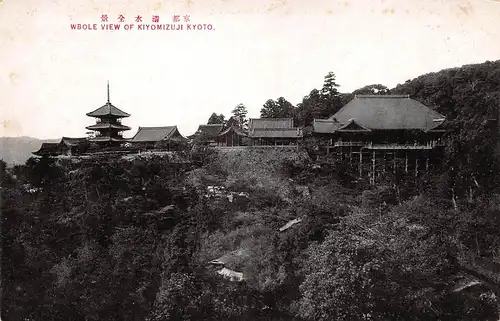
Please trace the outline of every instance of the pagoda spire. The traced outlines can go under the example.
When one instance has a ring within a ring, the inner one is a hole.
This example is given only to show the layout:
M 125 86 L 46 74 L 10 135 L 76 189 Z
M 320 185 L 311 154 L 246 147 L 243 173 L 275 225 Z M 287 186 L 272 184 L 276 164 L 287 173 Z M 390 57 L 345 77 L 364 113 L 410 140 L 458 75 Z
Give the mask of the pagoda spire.
M 109 83 L 109 79 L 107 82 L 107 102 L 110 103 L 110 94 Z

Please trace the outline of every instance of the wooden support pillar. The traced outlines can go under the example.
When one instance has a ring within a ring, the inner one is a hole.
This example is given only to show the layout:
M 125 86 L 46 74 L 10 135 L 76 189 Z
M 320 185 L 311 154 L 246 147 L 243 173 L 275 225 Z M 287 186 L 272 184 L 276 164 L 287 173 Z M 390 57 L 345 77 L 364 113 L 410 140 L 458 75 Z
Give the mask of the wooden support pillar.
M 396 166 L 397 168 L 396 163 L 396 153 L 394 150 L 393 155 L 393 165 L 394 163 L 393 171 L 394 175 L 396 172 Z
M 386 169 L 386 151 L 383 151 L 383 172 L 385 175 Z
M 375 155 L 375 151 L 373 151 L 372 154 L 372 184 L 375 185 L 375 166 L 376 162 Z
M 409 172 L 408 171 L 408 152 L 405 152 L 405 173 Z
M 418 177 L 418 156 L 416 156 L 415 159 L 415 177 Z
M 363 163 L 362 156 L 362 151 L 360 148 L 359 157 L 359 176 L 361 179 L 362 175 L 362 167 Z
M 426 171 L 428 171 L 429 167 L 429 157 L 427 153 L 426 158 Z

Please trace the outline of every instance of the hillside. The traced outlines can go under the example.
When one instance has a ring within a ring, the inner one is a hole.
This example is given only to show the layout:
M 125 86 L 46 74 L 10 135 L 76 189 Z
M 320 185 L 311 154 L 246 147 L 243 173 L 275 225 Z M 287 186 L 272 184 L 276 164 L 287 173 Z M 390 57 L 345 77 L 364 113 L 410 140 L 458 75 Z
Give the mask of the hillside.
M 169 157 L 89 159 L 37 159 L 2 175 L 2 293 L 2 316 L 8 319 L 46 320 L 296 320 L 361 320 L 370 314 L 369 320 L 437 320 L 436 313 L 446 315 L 449 320 L 495 320 L 499 303 L 488 286 L 460 269 L 456 257 L 469 249 L 485 257 L 498 258 L 500 227 L 498 220 L 498 197 L 460 202 L 460 210 L 454 210 L 442 196 L 441 185 L 422 187 L 415 191 L 397 192 L 391 187 L 346 186 L 342 184 L 343 168 L 326 164 L 318 166 L 296 151 L 274 151 L 263 154 L 252 151 L 211 154 L 203 163 L 188 166 Z
M 32 152 L 38 150 L 43 143 L 48 143 L 59 142 L 61 139 L 48 139 L 44 140 L 25 136 L 20 137 L 0 137 L 0 159 L 4 160 L 8 165 L 23 164 L 32 156 Z
M 452 185 L 457 186 L 456 190 L 461 193 L 470 186 L 498 190 L 498 181 L 500 173 L 499 155 L 500 135 L 499 117 L 500 107 L 500 61 L 491 62 L 489 61 L 481 64 L 467 65 L 457 68 L 448 69 L 433 73 L 426 74 L 399 85 L 390 92 L 394 94 L 407 94 L 442 113 L 447 118 L 446 149 L 444 169 L 443 174 L 454 177 Z

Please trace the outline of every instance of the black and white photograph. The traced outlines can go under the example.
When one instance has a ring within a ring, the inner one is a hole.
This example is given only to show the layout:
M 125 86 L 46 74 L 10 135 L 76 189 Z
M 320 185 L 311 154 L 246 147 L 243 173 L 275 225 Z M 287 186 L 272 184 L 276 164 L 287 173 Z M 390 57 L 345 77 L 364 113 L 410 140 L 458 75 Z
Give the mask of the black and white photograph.
M 500 0 L 128 0 L 0 0 L 0 321 L 30 321 L 143 321 L 499 321 L 500 316 Z

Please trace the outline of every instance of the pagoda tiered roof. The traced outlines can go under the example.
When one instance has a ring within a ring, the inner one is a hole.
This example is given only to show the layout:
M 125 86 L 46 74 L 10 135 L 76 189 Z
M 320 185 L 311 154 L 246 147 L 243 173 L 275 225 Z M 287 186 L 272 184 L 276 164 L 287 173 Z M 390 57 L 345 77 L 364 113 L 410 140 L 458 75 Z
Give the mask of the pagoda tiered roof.
M 85 127 L 87 128 L 85 129 L 94 130 L 112 129 L 123 130 L 129 130 L 132 128 L 131 127 L 119 124 L 113 123 L 98 123 L 96 124 Z
M 88 140 L 91 142 L 125 142 L 126 140 L 122 138 L 118 138 L 106 136 L 97 136 L 99 137 L 95 137 Z
M 86 114 L 87 116 L 94 117 L 98 117 L 113 116 L 117 118 L 121 118 L 128 117 L 131 115 L 125 112 L 124 112 L 118 108 L 113 105 L 108 101 L 106 104 L 99 108 L 91 112 Z
M 126 113 L 110 103 L 110 96 L 109 83 L 108 81 L 107 88 L 107 103 L 99 108 L 91 112 L 86 114 L 87 116 L 100 118 L 101 117 L 112 116 L 116 118 L 123 118 L 128 117 L 131 115 L 127 113 Z

